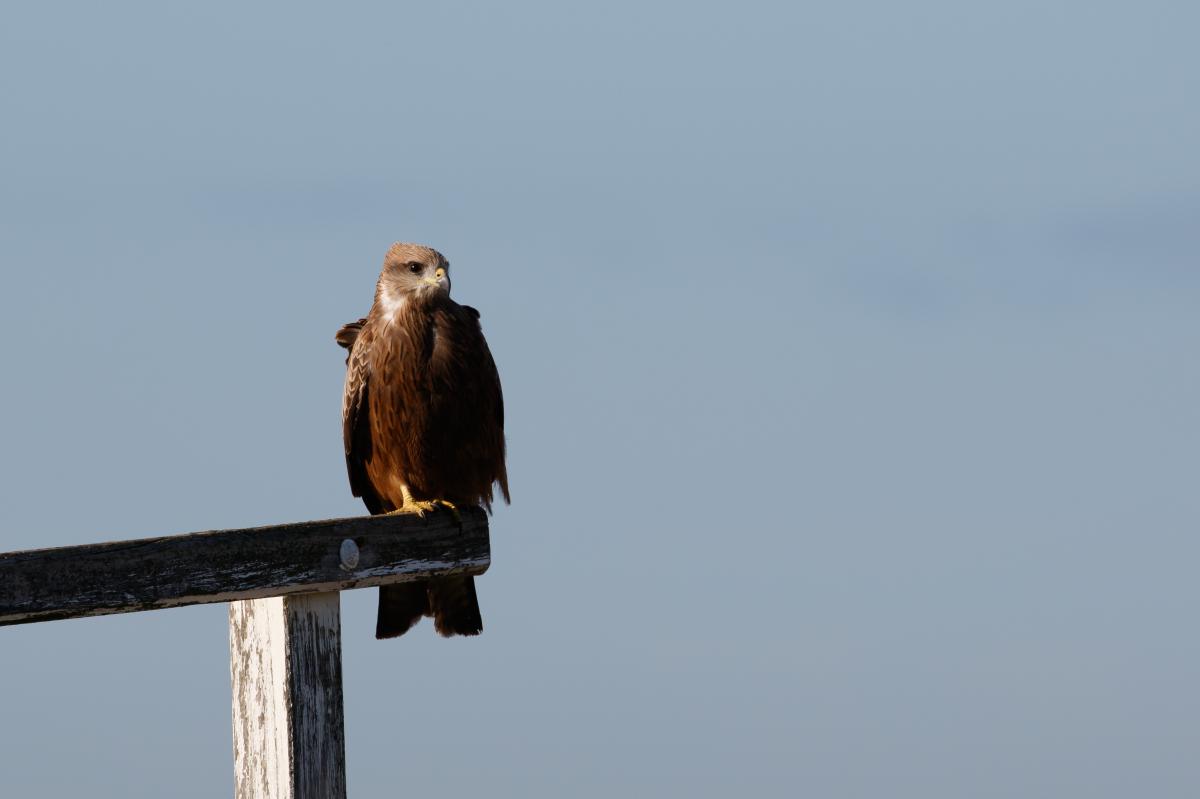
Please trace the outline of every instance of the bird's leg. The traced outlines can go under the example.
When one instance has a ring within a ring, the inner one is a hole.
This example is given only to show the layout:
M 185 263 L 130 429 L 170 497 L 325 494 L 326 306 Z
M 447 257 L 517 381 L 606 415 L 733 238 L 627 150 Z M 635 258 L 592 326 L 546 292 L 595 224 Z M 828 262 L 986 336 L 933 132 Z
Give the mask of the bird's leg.
M 415 500 L 407 485 L 401 485 L 403 503 L 401 507 L 393 511 L 388 515 L 399 514 L 415 514 L 422 517 L 428 512 L 435 510 L 440 506 L 446 508 L 461 526 L 461 516 L 456 506 L 452 503 L 446 500 L 437 499 L 433 500 Z
M 433 501 L 427 501 L 415 500 L 408 486 L 401 484 L 401 490 L 403 502 L 400 508 L 390 512 L 390 514 L 415 514 L 419 516 L 423 516 L 427 513 L 436 509 L 437 503 Z

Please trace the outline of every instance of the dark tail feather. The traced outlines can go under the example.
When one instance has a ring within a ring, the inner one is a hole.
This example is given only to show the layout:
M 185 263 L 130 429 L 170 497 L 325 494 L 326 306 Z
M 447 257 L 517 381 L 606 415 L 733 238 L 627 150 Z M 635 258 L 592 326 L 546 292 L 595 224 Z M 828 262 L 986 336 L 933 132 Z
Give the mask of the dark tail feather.
M 428 583 L 420 581 L 384 586 L 380 586 L 377 620 L 376 639 L 397 637 L 406 632 L 424 616 L 430 614 L 430 603 Z
M 473 576 L 440 578 L 429 581 L 428 594 L 429 608 L 434 618 L 435 628 L 441 636 L 466 635 L 479 635 L 483 626 Z

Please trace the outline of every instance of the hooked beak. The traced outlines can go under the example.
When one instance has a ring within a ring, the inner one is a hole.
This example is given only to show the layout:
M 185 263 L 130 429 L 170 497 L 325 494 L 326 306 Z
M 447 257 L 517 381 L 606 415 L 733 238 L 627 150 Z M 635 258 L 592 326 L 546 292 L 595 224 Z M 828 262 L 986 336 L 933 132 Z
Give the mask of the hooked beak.
M 446 270 L 442 267 L 438 267 L 433 276 L 424 278 L 423 281 L 426 285 L 439 287 L 448 292 L 449 290 L 449 280 L 446 274 Z

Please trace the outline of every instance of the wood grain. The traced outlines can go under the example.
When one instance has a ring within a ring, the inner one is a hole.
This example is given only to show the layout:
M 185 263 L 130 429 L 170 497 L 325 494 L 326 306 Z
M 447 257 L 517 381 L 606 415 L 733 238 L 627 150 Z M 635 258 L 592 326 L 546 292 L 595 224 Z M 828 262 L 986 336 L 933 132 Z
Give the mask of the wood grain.
M 342 690 L 339 593 L 331 592 L 230 602 L 229 617 L 236 799 L 344 799 L 346 794 L 344 730 Z
M 308 592 L 324 592 L 372 586 L 443 575 L 484 573 L 490 564 L 487 516 L 481 508 L 462 508 L 461 524 L 443 510 L 421 517 L 406 515 L 348 518 L 7 553 L 0 556 L 0 625 L 148 610 L 203 603 L 224 602 Z

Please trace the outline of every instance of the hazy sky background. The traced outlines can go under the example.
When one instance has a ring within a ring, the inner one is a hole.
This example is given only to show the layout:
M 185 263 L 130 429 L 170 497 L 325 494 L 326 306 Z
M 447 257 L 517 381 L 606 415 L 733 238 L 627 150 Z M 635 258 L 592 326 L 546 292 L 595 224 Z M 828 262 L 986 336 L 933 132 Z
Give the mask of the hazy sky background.
M 339 415 L 344 365 L 333 332 L 367 310 L 384 250 L 395 239 L 432 243 L 453 261 L 455 298 L 478 307 L 505 385 L 513 503 L 493 517 L 493 569 L 478 582 L 486 630 L 478 640 L 440 640 L 427 623 L 396 642 L 373 641 L 375 591 L 342 595 L 349 786 L 352 796 L 609 797 L 1193 797 L 1200 793 L 1200 641 L 1196 636 L 1200 442 L 1200 5 L 1182 2 L 941 2 L 808 4 L 464 4 L 6 3 L 0 17 L 0 370 L 0 551 L 359 514 L 344 474 Z M 226 607 L 212 606 L 0 629 L 0 791 L 6 796 L 209 797 L 232 795 Z

